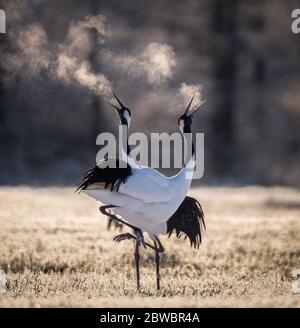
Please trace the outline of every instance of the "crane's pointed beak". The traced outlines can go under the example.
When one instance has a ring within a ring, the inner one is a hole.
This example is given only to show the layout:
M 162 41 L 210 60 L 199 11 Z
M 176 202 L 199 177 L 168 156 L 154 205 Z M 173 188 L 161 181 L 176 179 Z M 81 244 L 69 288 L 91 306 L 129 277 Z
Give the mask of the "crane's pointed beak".
M 115 93 L 112 91 L 113 96 L 114 96 L 121 107 L 125 107 Z
M 195 114 L 202 106 L 203 105 L 206 103 L 206 100 L 205 100 L 201 102 L 200 105 L 189 115 L 193 117 Z
M 190 108 L 192 104 L 194 97 L 195 96 L 193 96 L 190 101 L 184 113 L 185 114 L 187 115 Z
M 105 98 L 104 99 L 105 101 L 117 110 L 119 110 L 119 108 L 111 102 Z

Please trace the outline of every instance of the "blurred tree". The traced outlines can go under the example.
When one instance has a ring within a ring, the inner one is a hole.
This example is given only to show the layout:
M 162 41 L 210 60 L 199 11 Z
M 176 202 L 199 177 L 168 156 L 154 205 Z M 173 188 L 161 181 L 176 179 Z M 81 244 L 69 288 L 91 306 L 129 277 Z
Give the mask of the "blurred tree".
M 239 15 L 239 0 L 212 0 L 211 5 L 212 30 L 215 46 L 212 56 L 215 81 L 215 93 L 218 97 L 214 104 L 214 115 L 211 121 L 214 132 L 215 143 L 214 154 L 215 162 L 220 164 L 216 169 L 222 174 L 229 171 L 233 159 L 235 146 L 236 146 L 234 132 L 234 118 L 235 102 L 236 80 L 237 60 L 239 52 L 238 23 Z

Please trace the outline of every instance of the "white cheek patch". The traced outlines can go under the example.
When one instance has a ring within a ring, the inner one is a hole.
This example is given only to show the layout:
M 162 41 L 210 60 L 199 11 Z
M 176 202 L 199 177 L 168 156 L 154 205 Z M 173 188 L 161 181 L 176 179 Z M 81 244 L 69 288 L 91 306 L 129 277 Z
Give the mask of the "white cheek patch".
M 129 126 L 131 119 L 131 118 L 127 110 L 124 112 L 124 116 L 126 120 L 128 123 Z
M 179 123 L 179 127 L 181 132 L 183 133 L 184 129 L 184 124 L 183 120 L 180 120 Z

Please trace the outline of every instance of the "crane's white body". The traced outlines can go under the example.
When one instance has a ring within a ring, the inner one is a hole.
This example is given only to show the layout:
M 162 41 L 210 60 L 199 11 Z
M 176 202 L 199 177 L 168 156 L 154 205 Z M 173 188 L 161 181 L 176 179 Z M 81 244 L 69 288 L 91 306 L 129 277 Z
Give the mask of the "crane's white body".
M 192 158 L 188 164 L 176 175 L 172 177 L 166 177 L 156 170 L 148 167 L 141 167 L 136 165 L 132 169 L 132 175 L 128 178 L 127 182 L 121 185 L 118 191 L 111 191 L 108 189 L 100 189 L 92 185 L 83 191 L 91 197 L 104 204 L 118 206 L 113 209 L 114 214 L 119 215 L 129 223 L 152 236 L 166 233 L 167 229 L 167 221 L 175 212 L 185 197 L 191 185 L 191 179 L 187 179 L 186 173 L 194 167 L 194 158 Z

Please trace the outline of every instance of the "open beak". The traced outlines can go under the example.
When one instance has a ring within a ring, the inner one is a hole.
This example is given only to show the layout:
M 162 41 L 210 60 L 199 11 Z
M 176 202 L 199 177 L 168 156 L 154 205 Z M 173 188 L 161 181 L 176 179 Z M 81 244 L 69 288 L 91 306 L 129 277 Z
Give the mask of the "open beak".
M 190 101 L 184 113 L 185 114 L 187 115 L 190 108 L 192 104 L 194 97 L 195 96 L 193 96 Z
M 202 107 L 202 105 L 206 103 L 206 100 L 205 100 L 203 101 L 202 101 L 198 107 L 190 114 L 190 116 L 194 116 L 197 111 Z
M 121 107 L 121 108 L 125 107 L 115 93 L 112 91 L 112 93 Z
M 193 96 L 190 101 L 186 109 L 184 114 L 185 114 L 189 117 L 193 117 L 195 114 L 201 107 L 206 101 L 207 100 L 202 101 L 200 105 L 195 109 L 194 108 L 193 112 L 188 115 L 189 110 L 192 104 L 194 97 L 195 96 Z
M 105 101 L 117 110 L 119 110 L 119 108 L 107 99 L 105 97 L 104 99 Z
M 104 98 L 105 101 L 117 110 L 120 110 L 120 108 L 118 107 L 110 101 L 108 99 Z M 124 106 L 120 100 L 112 90 L 112 93 L 115 98 L 119 104 L 122 109 Z

